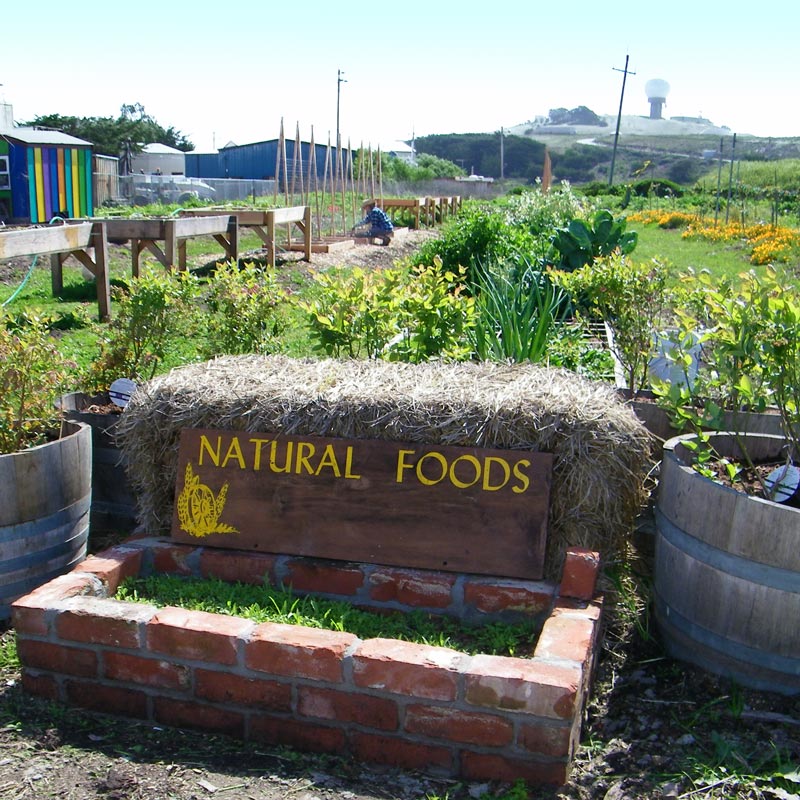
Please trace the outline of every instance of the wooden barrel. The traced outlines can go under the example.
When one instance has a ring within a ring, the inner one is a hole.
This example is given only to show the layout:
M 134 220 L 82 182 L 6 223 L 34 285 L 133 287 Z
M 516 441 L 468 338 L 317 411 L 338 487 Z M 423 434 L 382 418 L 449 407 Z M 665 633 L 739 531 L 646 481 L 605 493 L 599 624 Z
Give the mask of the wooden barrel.
M 726 487 L 700 475 L 690 467 L 692 454 L 682 443 L 691 436 L 679 436 L 665 442 L 656 510 L 656 540 L 654 593 L 656 618 L 665 644 L 670 654 L 754 688 L 791 694 L 800 693 L 800 562 L 800 510 L 752 496 Z M 786 442 L 782 436 L 749 434 L 745 438 L 748 451 L 755 462 L 781 459 Z M 736 459 L 741 456 L 733 434 L 712 434 L 711 443 L 720 454 Z
M 129 485 L 123 455 L 117 445 L 114 429 L 119 419 L 119 413 L 112 413 L 102 410 L 112 405 L 108 396 L 104 394 L 91 396 L 81 392 L 62 395 L 60 405 L 67 419 L 86 424 L 92 429 L 92 498 L 91 531 L 95 532 L 112 530 L 124 533 L 132 531 L 136 525 L 136 503 Z
M 88 539 L 91 497 L 91 428 L 67 421 L 64 436 L 60 439 L 13 454 L 0 455 L 0 621 L 10 617 L 10 602 L 69 569 L 85 557 Z

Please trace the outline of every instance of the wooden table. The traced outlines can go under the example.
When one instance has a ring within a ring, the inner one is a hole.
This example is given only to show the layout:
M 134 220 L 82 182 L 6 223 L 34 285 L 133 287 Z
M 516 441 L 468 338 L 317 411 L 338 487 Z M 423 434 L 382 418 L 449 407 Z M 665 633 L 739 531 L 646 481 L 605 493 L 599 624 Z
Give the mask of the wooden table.
M 303 235 L 304 261 L 311 261 L 311 212 L 310 205 L 262 210 L 236 209 L 226 209 L 225 212 L 236 218 L 238 227 L 251 229 L 262 240 L 267 250 L 267 261 L 270 266 L 275 267 L 276 249 L 275 232 L 276 226 L 294 224 Z M 222 213 L 219 209 L 192 209 L 181 211 L 181 217 L 199 218 Z
M 109 241 L 116 242 L 131 241 L 132 273 L 134 277 L 139 277 L 139 258 L 142 251 L 150 251 L 168 270 L 177 267 L 184 271 L 187 265 L 186 244 L 188 239 L 201 236 L 213 236 L 223 247 L 226 258 L 234 261 L 238 260 L 238 223 L 235 215 L 218 213 L 213 216 L 140 219 L 103 219 Z M 163 241 L 163 249 L 158 245 Z

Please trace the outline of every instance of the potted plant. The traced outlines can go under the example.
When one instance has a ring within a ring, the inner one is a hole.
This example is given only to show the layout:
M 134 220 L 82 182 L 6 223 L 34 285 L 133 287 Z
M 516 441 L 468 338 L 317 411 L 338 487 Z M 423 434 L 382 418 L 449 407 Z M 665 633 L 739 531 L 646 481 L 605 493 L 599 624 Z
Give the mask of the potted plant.
M 739 283 L 716 287 L 704 274 L 695 278 L 694 310 L 681 313 L 682 330 L 701 330 L 704 356 L 695 382 L 655 387 L 676 421 L 689 425 L 691 432 L 664 443 L 656 511 L 655 609 L 664 642 L 671 653 L 754 688 L 800 693 L 800 630 L 794 623 L 800 613 L 800 509 L 782 502 L 781 486 L 799 474 L 794 467 L 800 419 L 800 294 L 793 282 L 771 270 L 739 276 Z M 752 433 L 752 413 L 769 411 L 780 434 Z M 676 365 L 688 365 L 687 354 L 677 346 L 673 355 Z
M 70 368 L 60 357 L 43 320 L 24 315 L 12 323 L 9 319 L 0 321 L 0 520 L 0 621 L 9 617 L 9 605 L 13 600 L 70 568 L 85 557 L 89 530 L 91 491 L 91 432 L 85 426 L 64 420 L 55 403 L 68 377 Z
M 136 526 L 136 502 L 128 483 L 124 460 L 117 445 L 115 431 L 127 397 L 137 384 L 152 378 L 172 352 L 175 341 L 174 332 L 185 320 L 195 294 L 195 282 L 189 273 L 178 274 L 156 273 L 133 279 L 126 287 L 114 287 L 115 314 L 107 328 L 97 356 L 81 382 L 85 390 L 63 394 L 57 402 L 67 419 L 89 425 L 92 433 L 92 533 L 98 536 L 102 533 L 129 533 Z M 120 392 L 111 391 L 119 386 Z

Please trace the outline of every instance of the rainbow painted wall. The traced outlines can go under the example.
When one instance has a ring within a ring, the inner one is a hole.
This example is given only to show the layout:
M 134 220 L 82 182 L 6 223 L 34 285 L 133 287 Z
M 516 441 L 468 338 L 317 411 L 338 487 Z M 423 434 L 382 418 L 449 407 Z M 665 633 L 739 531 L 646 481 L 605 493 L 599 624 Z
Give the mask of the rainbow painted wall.
M 90 147 L 68 147 L 56 145 L 33 145 L 8 139 L 11 179 L 11 214 L 14 219 L 38 223 L 48 222 L 57 214 L 63 214 L 71 218 L 91 216 L 93 212 L 92 167 L 92 153 Z

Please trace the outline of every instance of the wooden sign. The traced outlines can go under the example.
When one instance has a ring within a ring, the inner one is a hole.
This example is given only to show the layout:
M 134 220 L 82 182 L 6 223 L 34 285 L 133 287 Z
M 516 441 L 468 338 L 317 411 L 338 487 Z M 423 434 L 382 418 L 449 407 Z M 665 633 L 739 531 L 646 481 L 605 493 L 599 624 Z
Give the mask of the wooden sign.
M 531 579 L 542 578 L 553 456 L 547 453 L 416 444 L 373 440 L 354 440 L 185 428 L 181 433 L 172 538 L 177 541 L 246 550 Z

